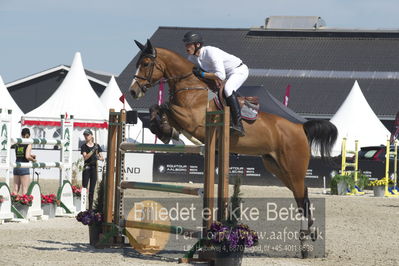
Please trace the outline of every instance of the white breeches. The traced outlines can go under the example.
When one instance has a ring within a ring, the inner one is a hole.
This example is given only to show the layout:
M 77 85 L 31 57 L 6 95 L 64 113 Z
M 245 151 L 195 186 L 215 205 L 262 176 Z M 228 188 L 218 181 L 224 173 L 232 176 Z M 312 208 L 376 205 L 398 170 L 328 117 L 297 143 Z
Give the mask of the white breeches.
M 224 89 L 225 95 L 227 97 L 231 96 L 232 92 L 238 90 L 246 80 L 248 78 L 249 72 L 248 67 L 244 64 L 236 68 L 231 72 L 229 74 L 227 77 L 227 81 L 226 81 Z

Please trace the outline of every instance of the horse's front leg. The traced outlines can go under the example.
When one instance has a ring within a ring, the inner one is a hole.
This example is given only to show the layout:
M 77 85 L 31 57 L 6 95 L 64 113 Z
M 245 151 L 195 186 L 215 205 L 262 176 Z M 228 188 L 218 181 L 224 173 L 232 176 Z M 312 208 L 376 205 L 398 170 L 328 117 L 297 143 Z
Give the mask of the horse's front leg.
M 170 124 L 168 116 L 168 111 L 166 107 L 165 106 L 153 105 L 150 109 L 150 131 L 154 134 L 164 143 L 169 143 L 171 139 L 179 140 L 179 132 Z

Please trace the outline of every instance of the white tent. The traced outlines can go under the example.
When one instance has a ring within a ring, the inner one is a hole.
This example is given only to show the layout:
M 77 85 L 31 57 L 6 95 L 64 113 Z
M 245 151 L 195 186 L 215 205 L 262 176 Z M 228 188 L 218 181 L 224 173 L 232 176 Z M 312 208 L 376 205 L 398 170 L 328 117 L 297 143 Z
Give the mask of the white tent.
M 61 84 L 49 99 L 37 108 L 26 114 L 27 117 L 34 117 L 43 118 L 50 117 L 54 118 L 66 113 L 74 116 L 75 119 L 90 120 L 103 120 L 108 118 L 107 111 L 97 95 L 91 86 L 86 76 L 83 66 L 80 53 L 78 51 L 74 57 L 70 70 Z
M 122 102 L 118 99 L 121 97 L 122 93 L 114 77 L 115 76 L 112 76 L 108 84 L 108 85 L 102 94 L 100 98 L 100 99 L 106 108 L 108 110 L 112 108 L 114 108 L 116 112 L 120 110 L 124 107 Z M 129 104 L 125 100 L 125 108 L 127 111 L 132 110 L 132 109 Z
M 107 110 L 112 108 L 119 112 L 123 107 L 123 103 L 119 99 L 122 93 L 113 75 L 108 85 L 104 91 L 100 98 Z M 133 125 L 127 125 L 126 130 L 126 137 L 132 141 L 147 143 L 154 143 L 155 139 L 155 135 L 151 133 L 151 131 L 147 128 L 143 128 L 142 120 L 138 119 L 137 124 Z M 125 100 L 125 109 L 128 111 L 132 109 L 129 104 Z
M 1 76 L 0 77 L 0 107 L 3 111 L 4 112 L 4 109 L 12 110 L 12 114 L 11 119 L 12 119 L 11 134 L 12 137 L 19 137 L 20 135 L 21 126 L 20 121 L 22 116 L 24 115 L 22 111 L 16 103 L 10 94 L 5 85 Z
M 338 136 L 336 144 L 333 148 L 332 155 L 337 156 L 341 153 L 342 138 L 347 137 L 347 150 L 355 150 L 355 140 L 359 140 L 359 147 L 385 144 L 390 135 L 390 133 L 381 122 L 372 110 L 362 92 L 357 81 L 356 80 L 349 94 L 336 113 L 330 121 L 338 128 Z
M 53 138 L 57 137 L 57 130 L 54 126 L 54 121 L 60 121 L 60 115 L 74 115 L 74 139 L 82 141 L 82 131 L 86 128 L 92 128 L 97 141 L 100 145 L 106 145 L 107 138 L 103 136 L 107 126 L 108 112 L 103 104 L 91 86 L 87 78 L 82 62 L 81 56 L 78 51 L 75 55 L 69 71 L 67 75 L 61 84 L 53 94 L 41 105 L 27 114 L 23 119 L 23 124 L 30 125 L 34 133 L 34 137 L 38 137 Z M 73 146 L 77 147 L 78 143 Z

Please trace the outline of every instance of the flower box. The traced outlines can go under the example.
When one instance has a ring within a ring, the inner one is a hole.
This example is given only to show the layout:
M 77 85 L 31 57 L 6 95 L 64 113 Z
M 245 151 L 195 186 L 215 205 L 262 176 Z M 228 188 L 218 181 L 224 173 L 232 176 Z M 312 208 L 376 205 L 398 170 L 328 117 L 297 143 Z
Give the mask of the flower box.
M 97 224 L 87 226 L 89 227 L 89 242 L 91 246 L 96 246 L 100 238 L 100 234 L 102 233 L 102 226 Z
M 55 218 L 56 206 L 56 204 L 51 204 L 51 203 L 49 204 L 42 204 L 43 214 L 48 216 L 50 218 Z
M 385 193 L 385 186 L 373 186 L 374 196 L 377 197 L 384 197 Z
M 346 182 L 345 181 L 341 181 L 337 183 L 337 187 L 338 195 L 346 195 L 348 188 L 348 186 Z
M 213 255 L 214 261 L 214 266 L 224 266 L 226 265 L 237 266 L 241 265 L 245 247 L 244 245 L 239 245 L 233 249 L 227 248 L 219 250 L 215 250 Z
M 76 209 L 76 213 L 77 212 L 83 211 L 82 206 L 81 197 L 75 196 L 73 196 L 73 203 Z
M 19 204 L 15 204 L 14 206 L 17 211 L 23 216 L 21 217 L 27 218 L 28 213 L 29 209 L 30 206 L 28 205 Z

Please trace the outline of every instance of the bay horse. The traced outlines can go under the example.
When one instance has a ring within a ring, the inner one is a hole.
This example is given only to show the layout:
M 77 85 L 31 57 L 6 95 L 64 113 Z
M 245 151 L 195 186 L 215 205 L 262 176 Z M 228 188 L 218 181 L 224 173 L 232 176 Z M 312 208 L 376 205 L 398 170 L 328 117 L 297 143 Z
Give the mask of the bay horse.
M 308 121 L 303 124 L 296 124 L 276 115 L 260 112 L 258 118 L 253 122 L 243 122 L 246 134 L 242 138 L 233 134 L 230 138 L 230 152 L 234 153 L 261 156 L 266 169 L 279 178 L 292 193 L 300 210 L 305 210 L 305 215 L 310 213 L 308 208 L 310 204 L 304 180 L 311 155 L 311 146 L 318 147 L 321 157 L 328 158 L 337 137 L 337 129 L 331 122 L 323 120 L 314 120 Z M 166 128 L 151 129 L 163 142 L 169 142 L 171 135 L 170 127 L 174 127 L 179 132 L 183 131 L 203 142 L 205 137 L 205 111 L 208 105 L 211 110 L 218 110 L 213 100 L 209 101 L 208 96 L 208 85 L 191 73 L 194 64 L 175 52 L 166 49 L 153 47 L 148 39 L 146 45 L 136 42 L 141 51 L 136 67 L 136 72 L 129 90 L 134 99 L 143 97 L 148 89 L 158 84 L 161 78 L 167 79 L 170 90 L 169 104 L 164 109 L 157 127 L 167 124 Z M 159 111 L 163 108 L 157 107 L 151 110 L 153 115 L 154 110 Z M 152 120 L 157 120 L 156 116 L 151 115 Z M 308 219 L 310 227 L 312 219 Z M 165 137 L 165 132 L 170 135 Z

